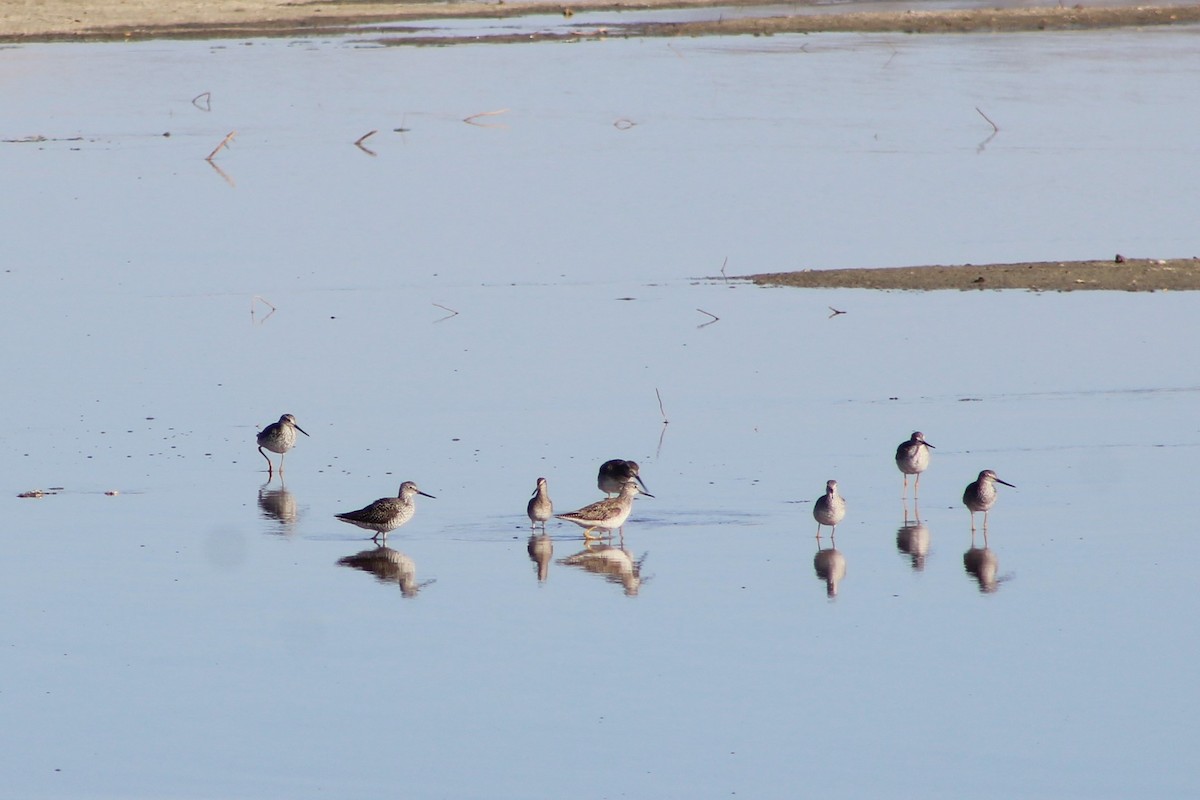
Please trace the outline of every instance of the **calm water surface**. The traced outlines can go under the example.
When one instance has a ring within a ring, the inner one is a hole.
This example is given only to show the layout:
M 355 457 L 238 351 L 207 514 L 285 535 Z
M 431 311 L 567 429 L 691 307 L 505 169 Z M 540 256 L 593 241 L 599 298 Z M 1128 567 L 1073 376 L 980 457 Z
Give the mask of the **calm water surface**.
M 1197 710 L 1190 490 L 1200 441 L 1194 295 L 955 293 L 767 290 L 698 276 L 803 268 L 1199 254 L 1193 191 L 1199 171 L 1196 30 L 988 37 L 819 36 L 421 49 L 343 40 L 16 47 L 0 51 L 4 139 L 48 138 L 0 145 L 7 258 L 0 274 L 3 391 L 0 670 L 0 771 L 15 798 L 582 797 L 1192 797 L 1200 786 L 1190 762 Z M 526 498 L 543 475 L 560 512 L 597 500 L 596 466 L 611 457 L 637 458 L 654 499 L 639 498 L 609 575 L 567 562 L 585 550 L 576 526 L 553 522 L 544 581 L 527 552 Z M 392 534 L 382 577 L 337 562 L 379 555 L 362 531 L 332 517 L 390 493 L 409 478 L 427 492 L 412 523 Z M 812 501 L 836 477 L 850 506 L 835 542 L 846 568 L 834 600 L 817 574 Z M 914 531 L 891 453 L 916 428 L 936 445 Z M 267 483 L 254 432 L 287 411 L 310 433 L 288 457 L 286 480 Z M 987 467 L 1008 481 L 992 514 L 986 555 L 959 500 L 964 485 Z M 232 149 L 203 159 L 233 129 Z

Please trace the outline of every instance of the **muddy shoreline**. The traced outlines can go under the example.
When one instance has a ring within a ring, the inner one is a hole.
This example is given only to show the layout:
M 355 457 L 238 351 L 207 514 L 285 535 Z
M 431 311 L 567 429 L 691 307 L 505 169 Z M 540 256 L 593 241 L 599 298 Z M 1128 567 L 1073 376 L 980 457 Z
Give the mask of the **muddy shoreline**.
M 1048 5 L 1042 8 L 1006 8 L 887 12 L 833 12 L 795 3 L 789 13 L 779 15 L 779 5 L 752 0 L 666 0 L 553 2 L 522 0 L 511 2 L 285 2 L 281 0 L 109 0 L 9 0 L 0 19 L 0 42 L 112 41 L 174 38 L 195 39 L 344 34 L 387 35 L 386 23 L 423 20 L 514 17 L 538 14 L 561 14 L 569 18 L 576 12 L 613 12 L 613 20 L 599 28 L 594 25 L 567 32 L 466 37 L 434 32 L 393 42 L 424 45 L 486 42 L 557 40 L 609 36 L 650 37 L 838 32 L 966 33 L 977 31 L 1022 31 L 1088 29 L 1200 23 L 1200 5 L 1097 7 Z M 730 6 L 762 10 L 745 18 L 679 22 L 622 22 L 620 12 Z
M 808 270 L 783 273 L 766 273 L 737 277 L 764 286 L 788 286 L 808 288 L 851 288 L 885 290 L 980 290 L 1021 289 L 1033 291 L 1075 291 L 1098 290 L 1121 291 L 1200 291 L 1200 258 L 1172 259 L 1130 259 L 1125 260 L 1032 262 L 1008 264 L 936 266 L 866 269 Z

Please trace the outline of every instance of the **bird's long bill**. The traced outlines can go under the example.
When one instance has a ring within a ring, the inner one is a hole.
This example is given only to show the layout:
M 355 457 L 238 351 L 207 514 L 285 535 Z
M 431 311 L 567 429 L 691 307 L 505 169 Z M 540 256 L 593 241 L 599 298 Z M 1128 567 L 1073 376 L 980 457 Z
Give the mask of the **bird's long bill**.
M 418 490 L 417 493 L 421 495 L 432 499 L 436 499 L 436 497 L 432 495 L 426 493 L 422 491 Z
M 926 441 L 922 442 L 928 447 L 936 449 L 935 446 L 930 443 Z
M 1005 481 L 997 477 L 995 480 L 997 482 L 1010 487 L 1013 488 L 1018 488 L 1012 484 Z
M 309 436 L 309 434 L 293 422 L 293 427 L 294 427 L 299 431 L 304 434 L 304 435 Z
M 639 494 L 642 496 L 648 497 L 650 498 L 654 498 L 655 496 L 644 489 L 644 484 L 642 489 Z
M 642 480 L 639 475 L 634 474 L 634 478 L 641 487 L 641 493 L 649 497 L 655 497 L 648 492 L 647 488 Z

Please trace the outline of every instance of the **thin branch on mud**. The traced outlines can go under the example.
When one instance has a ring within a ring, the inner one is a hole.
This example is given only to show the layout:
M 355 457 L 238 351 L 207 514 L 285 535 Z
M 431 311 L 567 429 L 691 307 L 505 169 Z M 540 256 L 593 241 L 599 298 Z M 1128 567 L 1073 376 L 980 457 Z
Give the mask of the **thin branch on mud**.
M 727 255 L 724 260 L 721 268 L 720 273 L 723 279 L 727 281 L 728 279 L 726 275 L 726 269 L 728 261 Z
M 236 131 L 232 131 L 227 134 L 221 142 L 205 159 L 211 163 L 220 150 L 224 148 L 228 149 L 230 143 L 236 135 Z
M 836 316 L 846 314 L 847 312 L 843 310 L 839 310 L 831 306 L 828 306 L 831 312 L 828 318 L 832 318 Z
M 437 323 L 458 315 L 458 311 L 438 303 L 432 303 L 435 306 L 451 313 L 434 321 Z
M 697 326 L 698 329 L 713 324 L 720 319 L 720 318 L 713 314 L 702 309 L 697 308 L 696 310 L 701 313 L 706 315 L 712 318 L 710 321 Z
M 66 137 L 49 137 L 39 134 L 20 138 L 6 139 L 0 140 L 0 142 L 7 143 L 33 143 L 56 142 L 71 142 L 84 141 L 84 136 Z
M 194 106 L 203 111 L 207 112 L 211 111 L 211 91 L 206 91 L 192 98 L 191 102 Z
M 664 425 L 669 423 L 669 420 L 666 415 L 661 395 L 657 386 L 655 390 L 658 403 L 660 408 L 660 412 L 663 418 Z

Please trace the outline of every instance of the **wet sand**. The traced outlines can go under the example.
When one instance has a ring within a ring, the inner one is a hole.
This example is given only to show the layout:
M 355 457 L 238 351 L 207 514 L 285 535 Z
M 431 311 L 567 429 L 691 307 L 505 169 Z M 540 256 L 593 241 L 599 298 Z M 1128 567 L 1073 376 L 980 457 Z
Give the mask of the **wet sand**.
M 792 286 L 810 288 L 857 288 L 891 290 L 946 290 L 1023 289 L 1037 291 L 1112 290 L 1126 291 L 1200 290 L 1200 258 L 1176 259 L 1130 259 L 1122 261 L 1079 261 L 867 269 L 814 270 L 739 276 L 762 286 Z
M 665 36 L 752 35 L 822 31 L 939 33 L 944 32 L 1057 30 L 1200 23 L 1200 5 L 1097 7 L 1048 5 L 1043 8 L 1006 8 L 889 12 L 814 13 L 797 4 L 797 13 L 778 14 L 779 7 L 754 0 L 665 0 L 553 2 L 542 0 L 482 2 L 285 2 L 281 0 L 61 0 L 8 0 L 0 17 L 0 42 L 273 36 L 385 32 L 374 24 L 453 18 L 491 18 L 582 11 L 613 11 L 730 6 L 762 9 L 762 16 L 713 21 L 685 22 L 621 23 L 618 17 L 601 31 L 490 37 L 429 36 L 408 40 L 414 44 L 450 44 L 462 42 L 576 38 L 583 36 Z

